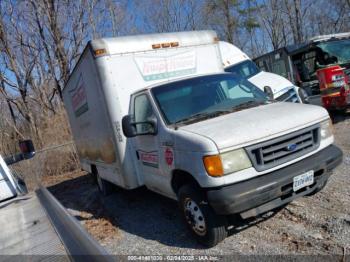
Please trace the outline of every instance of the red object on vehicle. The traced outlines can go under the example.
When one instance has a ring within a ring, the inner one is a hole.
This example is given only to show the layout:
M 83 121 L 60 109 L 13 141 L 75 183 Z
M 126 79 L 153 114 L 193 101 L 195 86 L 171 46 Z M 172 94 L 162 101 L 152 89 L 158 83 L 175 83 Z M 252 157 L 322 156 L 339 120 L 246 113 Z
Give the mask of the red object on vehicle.
M 317 75 L 319 82 L 320 89 L 322 98 L 323 106 L 328 109 L 337 109 L 342 110 L 348 108 L 350 104 L 349 77 L 345 73 L 343 69 L 339 65 L 331 66 L 317 70 Z

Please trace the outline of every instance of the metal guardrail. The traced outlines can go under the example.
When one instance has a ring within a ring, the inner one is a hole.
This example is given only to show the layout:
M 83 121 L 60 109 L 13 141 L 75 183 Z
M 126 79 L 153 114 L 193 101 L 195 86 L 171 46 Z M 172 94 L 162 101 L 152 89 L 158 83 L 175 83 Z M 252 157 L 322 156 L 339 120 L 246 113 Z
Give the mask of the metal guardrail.
M 40 170 L 33 170 L 37 175 L 36 179 L 36 188 L 35 193 L 45 211 L 47 216 L 65 248 L 70 260 L 82 262 L 91 261 L 114 261 L 111 255 L 107 253 L 105 249 L 95 240 L 90 236 L 77 219 L 73 217 L 61 203 L 44 187 L 41 184 L 40 178 L 42 174 L 37 174 Z M 38 162 L 33 164 L 31 166 L 40 169 L 45 160 L 46 153 L 56 150 L 60 150 L 68 146 L 74 146 L 74 142 L 70 141 L 63 144 L 50 146 L 39 150 L 35 152 L 36 156 L 33 160 Z M 7 165 L 14 164 L 23 160 L 31 158 L 19 153 L 6 158 Z M 14 168 L 12 173 L 17 173 Z
M 48 190 L 42 186 L 40 186 L 36 193 L 49 218 L 57 233 L 61 239 L 72 261 L 113 261 L 112 256 L 107 253 L 104 248 L 99 245 L 85 230 L 76 219 L 71 216 L 68 212 Z

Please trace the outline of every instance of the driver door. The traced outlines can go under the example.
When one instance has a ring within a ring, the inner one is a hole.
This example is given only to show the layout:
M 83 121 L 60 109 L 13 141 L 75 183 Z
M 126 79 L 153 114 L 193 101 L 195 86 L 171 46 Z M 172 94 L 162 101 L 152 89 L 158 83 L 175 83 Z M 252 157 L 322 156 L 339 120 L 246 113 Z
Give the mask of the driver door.
M 149 188 L 155 191 L 160 192 L 162 187 L 161 182 L 161 169 L 159 153 L 159 139 L 157 129 L 156 134 L 144 134 L 154 130 L 148 130 L 153 127 L 148 124 L 140 123 L 135 126 L 136 130 L 138 134 L 143 134 L 145 135 L 138 135 L 132 138 L 133 147 L 136 155 L 138 168 L 139 176 L 143 178 L 144 184 Z M 134 122 L 144 122 L 150 119 L 156 119 L 156 115 L 148 94 L 144 93 L 135 95 L 132 99 L 132 108 L 131 112 L 134 117 Z

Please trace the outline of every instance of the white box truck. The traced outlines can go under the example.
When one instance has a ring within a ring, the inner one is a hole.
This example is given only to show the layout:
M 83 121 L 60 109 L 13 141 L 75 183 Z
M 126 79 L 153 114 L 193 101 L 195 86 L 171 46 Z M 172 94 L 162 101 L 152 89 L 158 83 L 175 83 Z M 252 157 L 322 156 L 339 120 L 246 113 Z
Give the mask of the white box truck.
M 226 72 L 230 72 L 238 75 L 244 78 L 264 91 L 266 89 L 270 90 L 271 94 L 273 98 L 279 101 L 299 103 L 308 103 L 308 98 L 306 92 L 302 89 L 297 86 L 293 85 L 289 80 L 277 74 L 266 72 L 260 69 L 249 57 L 249 56 L 237 47 L 230 43 L 222 41 L 219 41 L 219 47 L 220 51 L 224 68 Z
M 224 72 L 216 34 L 212 31 L 185 32 L 143 35 L 99 39 L 89 42 L 63 91 L 64 99 L 77 149 L 83 169 L 96 175 L 100 189 L 105 193 L 109 182 L 129 190 L 142 186 L 178 201 L 183 216 L 194 236 L 203 244 L 212 247 L 227 236 L 227 215 L 238 214 L 244 218 L 252 217 L 283 205 L 298 197 L 313 194 L 324 187 L 331 172 L 342 160 L 342 152 L 333 143 L 332 126 L 327 111 L 320 107 L 301 104 L 271 101 L 261 90 L 245 79 Z

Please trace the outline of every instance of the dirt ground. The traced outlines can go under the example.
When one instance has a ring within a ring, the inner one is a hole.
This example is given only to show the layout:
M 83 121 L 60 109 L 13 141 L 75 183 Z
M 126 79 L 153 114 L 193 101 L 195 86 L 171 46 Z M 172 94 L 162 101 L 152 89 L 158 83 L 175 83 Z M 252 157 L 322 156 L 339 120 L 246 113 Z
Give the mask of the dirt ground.
M 116 187 L 114 193 L 106 198 L 100 195 L 90 176 L 82 172 L 78 172 L 52 177 L 46 177 L 43 182 L 58 199 L 87 229 L 110 253 L 128 255 L 182 255 L 186 254 L 199 255 L 227 255 L 256 254 L 271 255 L 282 254 L 339 255 L 340 261 L 345 261 L 344 254 L 349 255 L 350 251 L 350 128 L 350 117 L 336 116 L 334 128 L 336 143 L 344 152 L 344 161 L 334 172 L 324 190 L 314 196 L 301 198 L 293 202 L 278 212 L 271 212 L 261 217 L 248 221 L 237 221 L 233 223 L 234 229 L 230 231 L 230 236 L 217 246 L 210 249 L 206 249 L 199 245 L 186 230 L 185 226 L 180 218 L 176 202 L 163 197 L 144 189 L 126 191 Z

